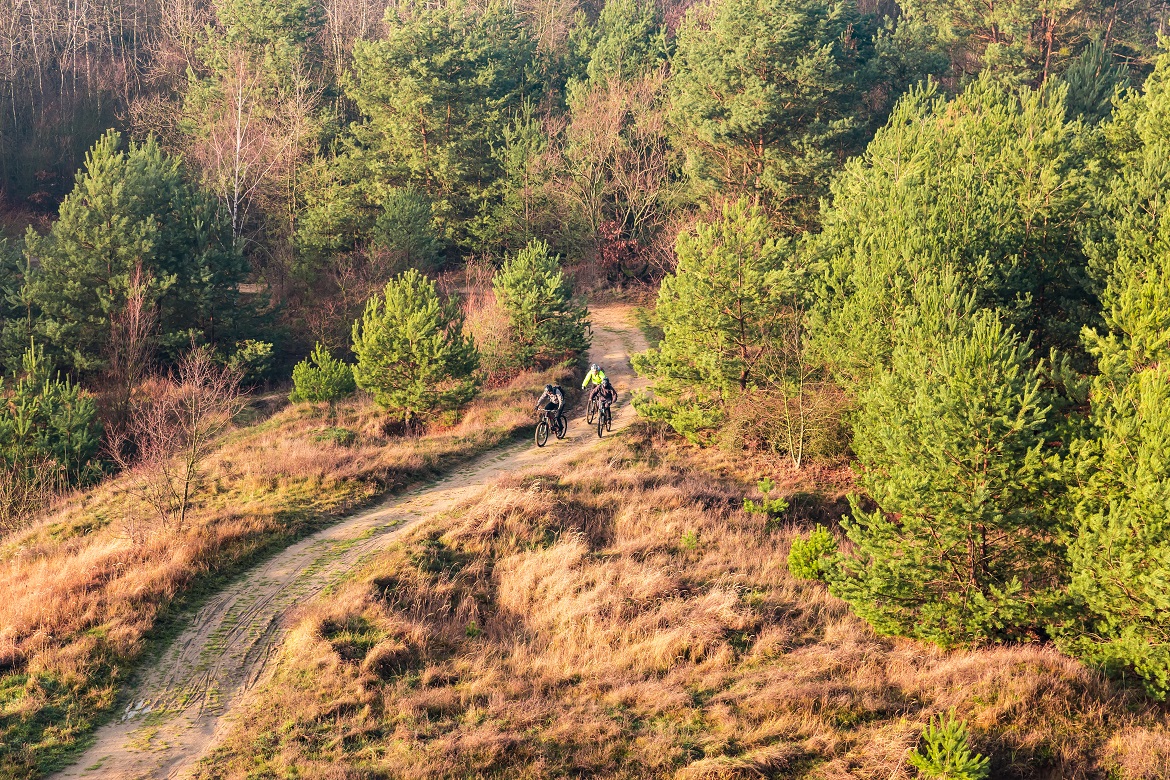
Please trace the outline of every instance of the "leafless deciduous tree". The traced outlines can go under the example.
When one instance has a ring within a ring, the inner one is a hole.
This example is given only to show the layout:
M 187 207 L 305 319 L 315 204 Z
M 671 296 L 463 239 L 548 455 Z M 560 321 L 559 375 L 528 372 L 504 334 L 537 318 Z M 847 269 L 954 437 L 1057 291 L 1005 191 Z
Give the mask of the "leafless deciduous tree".
M 116 428 L 121 426 L 127 419 L 131 397 L 135 388 L 146 377 L 151 357 L 151 340 L 157 320 L 156 309 L 149 297 L 151 278 L 138 262 L 132 272 L 125 305 L 111 317 L 111 336 L 108 347 L 107 366 L 107 420 Z
M 112 454 L 122 467 L 131 473 L 130 489 L 152 509 L 158 522 L 174 530 L 184 530 L 193 498 L 201 482 L 206 459 L 217 436 L 227 428 L 233 417 L 243 407 L 239 373 L 216 363 L 210 349 L 194 346 L 181 360 L 175 372 L 164 382 L 162 391 L 150 402 L 141 404 L 132 413 L 126 434 L 132 439 L 133 447 L 115 446 Z M 124 455 L 129 450 L 134 450 L 135 456 Z
M 599 254 L 603 253 L 605 241 L 632 241 L 644 246 L 649 243 L 667 218 L 670 152 L 667 136 L 664 103 L 665 72 L 657 71 L 630 81 L 615 78 L 593 86 L 575 100 L 571 122 L 564 129 L 562 143 L 564 191 L 592 234 Z

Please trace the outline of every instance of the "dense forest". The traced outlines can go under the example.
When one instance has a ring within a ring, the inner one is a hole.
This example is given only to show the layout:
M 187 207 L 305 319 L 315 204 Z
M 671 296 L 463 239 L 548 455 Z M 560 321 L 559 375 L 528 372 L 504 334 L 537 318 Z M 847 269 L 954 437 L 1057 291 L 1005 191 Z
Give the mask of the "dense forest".
M 1108 670 L 1136 674 L 1155 699 L 1170 694 L 1170 392 L 1170 103 L 1169 5 L 1161 0 L 1021 0 L 1007 3 L 871 0 L 531 0 L 386 4 L 372 0 L 0 0 L 0 463 L 0 526 L 22 528 L 58 496 L 123 472 L 187 456 L 186 467 L 142 489 L 181 527 L 201 452 L 241 407 L 240 388 L 277 388 L 296 402 L 328 402 L 362 389 L 404 433 L 451 420 L 478 393 L 522 371 L 565 364 L 589 346 L 585 296 L 618 288 L 657 296 L 649 322 L 661 340 L 634 363 L 652 385 L 635 403 L 649 423 L 700 446 L 758 453 L 799 469 L 811 462 L 849 463 L 858 481 L 848 516 L 795 544 L 791 572 L 823 583 L 879 632 L 957 646 L 1043 641 Z

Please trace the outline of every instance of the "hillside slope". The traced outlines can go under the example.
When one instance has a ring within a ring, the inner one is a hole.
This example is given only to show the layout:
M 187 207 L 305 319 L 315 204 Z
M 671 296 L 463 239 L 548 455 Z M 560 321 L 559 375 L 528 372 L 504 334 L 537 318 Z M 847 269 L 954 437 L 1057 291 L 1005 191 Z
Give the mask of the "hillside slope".
M 833 507 L 806 499 L 778 523 L 742 512 L 744 466 L 723 455 L 681 447 L 636 426 L 566 467 L 544 468 L 504 477 L 491 490 L 450 514 L 421 525 L 373 560 L 344 586 L 306 605 L 289 636 L 274 676 L 236 720 L 224 743 L 200 768 L 198 778 L 556 778 L 914 778 L 905 758 L 930 716 L 953 707 L 970 722 L 975 748 L 992 757 L 993 778 L 1156 778 L 1170 775 L 1170 737 L 1164 710 L 1044 646 L 944 652 L 922 643 L 878 637 L 818 584 L 793 580 L 784 564 L 792 537 Z
M 328 586 L 366 556 L 390 543 L 401 529 L 442 512 L 476 494 L 502 474 L 560 461 L 599 439 L 582 421 L 572 420 L 566 440 L 552 442 L 540 451 L 527 439 L 493 451 L 442 478 L 367 511 L 356 513 L 286 548 L 217 592 L 176 638 L 158 662 L 144 672 L 121 717 L 99 730 L 94 744 L 58 777 L 93 777 L 96 770 L 104 778 L 170 777 L 181 773 L 214 743 L 221 720 L 264 675 L 269 658 L 283 636 L 287 612 Z M 644 347 L 638 330 L 626 322 L 626 310 L 617 306 L 595 310 L 596 321 L 613 326 L 595 328 L 591 358 L 604 364 L 627 401 L 634 379 L 627 356 Z M 633 410 L 626 402 L 614 420 L 615 431 L 632 421 Z M 522 418 L 530 422 L 530 406 Z

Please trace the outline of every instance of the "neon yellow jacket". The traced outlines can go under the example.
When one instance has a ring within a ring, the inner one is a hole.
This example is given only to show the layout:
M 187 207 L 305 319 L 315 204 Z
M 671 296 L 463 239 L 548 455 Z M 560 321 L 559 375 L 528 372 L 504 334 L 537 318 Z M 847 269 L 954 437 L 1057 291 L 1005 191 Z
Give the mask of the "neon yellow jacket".
M 604 371 L 599 369 L 595 372 L 591 369 L 585 377 L 581 387 L 583 389 L 591 383 L 596 385 L 600 385 L 606 379 L 606 375 Z

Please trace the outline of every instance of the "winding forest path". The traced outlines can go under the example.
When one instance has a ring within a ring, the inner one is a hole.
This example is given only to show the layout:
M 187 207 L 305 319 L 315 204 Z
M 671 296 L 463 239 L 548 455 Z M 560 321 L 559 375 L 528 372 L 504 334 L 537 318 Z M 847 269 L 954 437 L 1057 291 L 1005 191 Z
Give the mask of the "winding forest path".
M 265 675 L 280 645 L 292 609 L 333 583 L 370 554 L 389 545 L 408 528 L 474 497 L 501 475 L 563 462 L 600 440 L 578 411 L 571 415 L 567 439 L 550 439 L 548 446 L 538 450 L 530 438 L 488 452 L 441 479 L 393 497 L 378 506 L 356 514 L 289 547 L 253 569 L 209 600 L 157 661 L 139 675 L 134 694 L 122 715 L 98 730 L 93 744 L 69 767 L 54 777 L 129 780 L 183 777 L 217 742 L 231 714 Z M 636 416 L 629 399 L 637 381 L 628 358 L 646 347 L 643 336 L 632 321 L 630 306 L 613 305 L 591 309 L 594 332 L 591 359 L 605 367 L 620 395 L 612 426 L 615 432 L 628 425 Z

